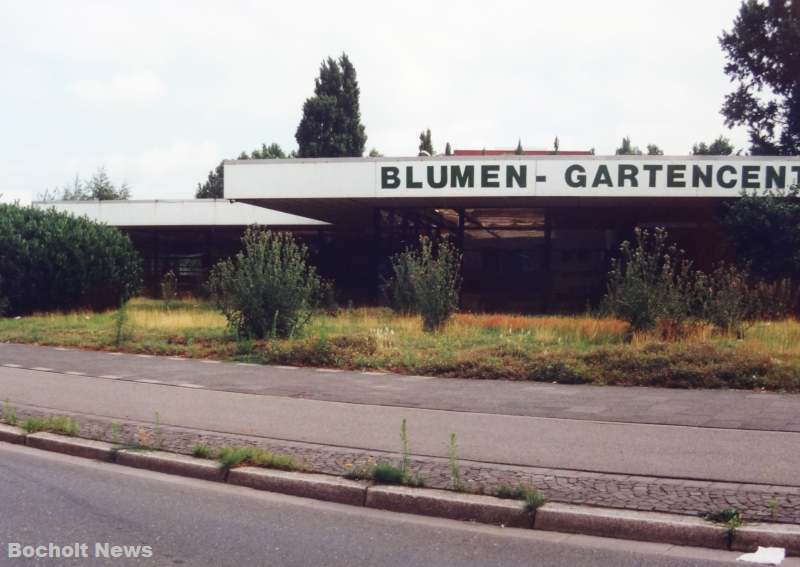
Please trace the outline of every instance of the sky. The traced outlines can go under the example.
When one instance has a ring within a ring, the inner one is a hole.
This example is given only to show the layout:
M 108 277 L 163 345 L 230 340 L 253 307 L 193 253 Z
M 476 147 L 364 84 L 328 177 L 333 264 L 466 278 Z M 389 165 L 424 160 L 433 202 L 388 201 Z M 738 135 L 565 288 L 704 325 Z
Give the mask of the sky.
M 733 24 L 741 0 L 664 0 L 449 2 L 370 2 L 128 1 L 0 1 L 0 200 L 26 203 L 45 190 L 63 187 L 77 175 L 87 179 L 102 165 L 115 183 L 127 182 L 135 199 L 190 198 L 218 161 L 275 141 L 290 152 L 305 99 L 311 96 L 321 60 L 346 52 L 357 70 L 368 146 L 390 156 L 416 156 L 420 130 L 431 128 L 435 150 L 442 152 L 447 141 L 455 148 L 514 148 L 520 139 L 525 149 L 550 149 L 557 135 L 562 150 L 595 148 L 598 155 L 612 154 L 626 135 L 637 145 L 657 144 L 669 155 L 688 155 L 693 144 L 725 135 L 738 147 L 746 147 L 746 132 L 726 129 L 719 108 L 732 86 L 723 71 L 724 58 L 716 38 Z

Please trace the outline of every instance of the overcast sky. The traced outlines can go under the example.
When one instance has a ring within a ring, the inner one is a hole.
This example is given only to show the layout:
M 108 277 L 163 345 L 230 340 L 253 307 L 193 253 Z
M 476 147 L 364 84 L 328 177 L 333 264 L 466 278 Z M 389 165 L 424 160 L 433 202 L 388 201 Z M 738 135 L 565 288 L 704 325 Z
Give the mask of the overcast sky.
M 357 69 L 368 149 L 374 147 L 386 155 L 416 155 L 419 131 L 430 127 L 437 152 L 449 141 L 454 148 L 514 148 L 519 138 L 527 149 L 549 149 L 557 134 L 563 150 L 596 148 L 597 154 L 613 154 L 623 136 L 630 135 L 635 145 L 659 144 L 667 154 L 688 155 L 692 144 L 726 134 L 738 148 L 747 144 L 743 130 L 727 130 L 718 109 L 730 88 L 717 38 L 722 30 L 731 28 L 740 0 L 533 1 L 471 2 L 262 2 L 35 1 L 0 0 L 0 192 L 5 200 L 28 201 L 45 189 L 63 186 L 75 176 L 88 177 L 103 164 L 114 182 L 128 181 L 136 198 L 192 198 L 197 185 L 220 160 L 275 141 L 288 151 L 296 147 L 294 134 L 322 58 L 347 52 Z

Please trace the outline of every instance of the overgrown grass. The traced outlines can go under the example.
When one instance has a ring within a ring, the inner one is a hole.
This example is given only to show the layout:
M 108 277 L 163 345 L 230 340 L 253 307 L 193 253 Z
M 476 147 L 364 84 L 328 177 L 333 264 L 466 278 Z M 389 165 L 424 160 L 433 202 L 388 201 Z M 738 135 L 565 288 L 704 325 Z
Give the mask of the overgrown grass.
M 188 299 L 174 302 L 167 311 L 163 301 L 137 298 L 128 303 L 127 335 L 118 348 L 115 344 L 114 312 L 35 315 L 18 319 L 0 319 L 0 341 L 21 342 L 192 357 L 205 357 L 263 363 L 383 370 L 401 373 L 451 377 L 581 383 L 717 388 L 722 387 L 800 391 L 800 323 L 795 320 L 758 323 L 747 330 L 744 340 L 736 340 L 718 333 L 709 325 L 695 325 L 678 340 L 663 341 L 664 329 L 631 335 L 627 323 L 614 319 L 585 316 L 526 316 L 510 314 L 457 314 L 440 333 L 422 333 L 420 317 L 396 315 L 386 308 L 362 308 L 342 310 L 335 315 L 319 314 L 295 339 L 238 341 L 226 328 L 226 319 L 207 303 Z
M 294 459 L 288 455 L 278 454 L 272 453 L 263 449 L 254 447 L 224 447 L 219 452 L 216 457 L 220 464 L 220 467 L 227 470 L 234 467 L 247 465 L 286 470 L 296 470 L 299 468 Z
M 495 489 L 495 494 L 498 498 L 520 500 L 524 502 L 527 511 L 534 511 L 545 503 L 545 499 L 543 495 L 534 488 L 529 486 L 521 485 L 511 486 L 513 485 L 500 485 Z
M 42 417 L 30 417 L 25 419 L 20 427 L 28 433 L 33 433 L 45 431 L 50 432 L 60 433 L 72 436 L 79 434 L 79 424 L 69 416 L 44 416 Z

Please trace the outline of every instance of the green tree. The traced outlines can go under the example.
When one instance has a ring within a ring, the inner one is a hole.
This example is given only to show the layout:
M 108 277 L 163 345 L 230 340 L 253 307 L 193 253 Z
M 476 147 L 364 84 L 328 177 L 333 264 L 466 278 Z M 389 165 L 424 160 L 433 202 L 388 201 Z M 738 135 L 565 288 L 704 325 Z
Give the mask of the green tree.
M 800 201 L 797 186 L 786 192 L 770 192 L 765 195 L 755 192 L 743 195 L 734 202 L 728 205 L 721 217 L 721 223 L 726 237 L 731 243 L 735 251 L 738 264 L 749 268 L 753 273 L 772 281 L 788 277 L 800 283 Z
M 647 155 L 654 156 L 659 156 L 664 155 L 664 153 L 662 149 L 658 146 L 654 144 L 648 144 L 647 147 Z
M 77 174 L 70 185 L 65 185 L 61 190 L 47 191 L 38 195 L 39 200 L 50 201 L 59 199 L 70 201 L 93 200 L 127 200 L 130 196 L 130 188 L 125 181 L 117 187 L 111 180 L 102 165 L 88 181 L 83 181 Z
M 730 155 L 733 153 L 734 149 L 729 139 L 722 136 L 720 136 L 709 145 L 708 145 L 703 142 L 693 145 L 692 150 L 692 155 Z
M 518 142 L 518 144 L 516 148 L 514 153 L 517 155 L 522 155 L 524 152 L 523 147 L 521 143 L 521 139 L 519 139 Z
M 745 0 L 741 5 L 730 32 L 723 32 L 719 40 L 727 61 L 724 71 L 736 85 L 736 90 L 726 96 L 721 110 L 728 127 L 743 125 L 748 128 L 752 155 L 795 155 L 800 153 L 800 46 L 800 0 Z
M 360 92 L 355 69 L 345 53 L 337 61 L 330 57 L 321 64 L 319 77 L 315 81 L 314 96 L 306 100 L 303 106 L 303 116 L 298 126 L 295 136 L 298 143 L 298 157 L 362 157 L 367 137 L 361 120 L 359 100 Z
M 452 155 L 452 150 L 451 146 L 449 142 L 447 142 L 445 148 L 445 155 L 448 156 Z
M 420 143 L 418 148 L 421 155 L 424 152 L 431 156 L 435 155 L 435 153 L 432 142 L 431 132 L 430 128 L 421 132 L 419 137 Z
M 372 148 L 369 153 L 368 156 L 373 158 L 380 157 L 384 157 L 382 153 L 375 148 Z
M 631 142 L 630 137 L 623 137 L 621 147 L 616 149 L 616 155 L 642 155 L 642 151 L 637 146 L 633 146 Z
M 198 183 L 195 198 L 209 198 L 220 199 L 224 197 L 224 159 L 215 169 L 210 171 L 206 181 L 202 184 Z M 273 143 L 268 146 L 262 143 L 261 147 L 254 150 L 249 155 L 243 151 L 237 158 L 238 160 L 259 159 L 278 159 L 287 158 L 281 147 L 277 143 Z

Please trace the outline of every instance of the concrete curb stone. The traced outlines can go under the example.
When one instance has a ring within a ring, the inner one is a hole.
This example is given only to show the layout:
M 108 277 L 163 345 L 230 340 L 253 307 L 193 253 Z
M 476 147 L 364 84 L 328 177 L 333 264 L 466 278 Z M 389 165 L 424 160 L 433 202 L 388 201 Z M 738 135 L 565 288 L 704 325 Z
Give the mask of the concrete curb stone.
M 506 500 L 488 496 L 450 492 L 441 490 L 413 488 L 398 486 L 370 486 L 367 491 L 366 507 L 375 508 L 393 511 L 411 513 L 513 527 L 532 528 L 531 514 L 525 510 L 523 504 L 516 500 Z
M 26 435 L 25 431 L 17 427 L 0 424 L 0 441 L 16 444 L 25 444 Z
M 535 518 L 534 529 L 633 540 L 722 549 L 727 549 L 727 530 L 723 527 L 712 524 L 698 517 L 630 510 L 597 508 L 556 503 L 548 503 L 538 509 Z
M 164 473 L 220 482 L 225 480 L 225 471 L 214 461 L 191 457 L 184 455 L 153 451 L 124 449 L 116 452 L 116 463 L 121 465 L 150 470 Z
M 745 525 L 736 529 L 731 548 L 736 551 L 751 552 L 755 551 L 758 546 L 769 547 L 784 547 L 788 555 L 800 556 L 800 526 L 789 524 L 769 524 L 755 523 Z
M 227 479 L 228 483 L 262 490 L 359 506 L 363 506 L 365 501 L 367 487 L 364 483 L 332 476 L 266 469 L 257 467 L 243 467 L 230 469 Z
M 42 432 L 27 435 L 26 440 L 28 446 L 40 449 L 63 453 L 75 456 L 100 460 L 105 461 L 114 461 L 115 451 L 114 445 L 104 442 L 60 435 L 46 432 Z

